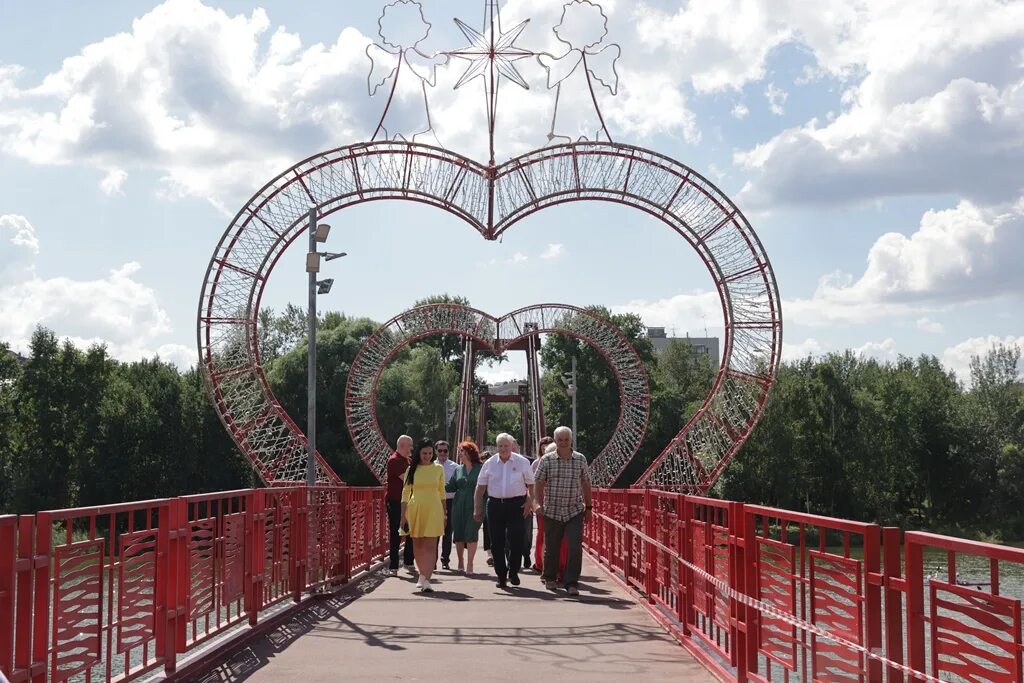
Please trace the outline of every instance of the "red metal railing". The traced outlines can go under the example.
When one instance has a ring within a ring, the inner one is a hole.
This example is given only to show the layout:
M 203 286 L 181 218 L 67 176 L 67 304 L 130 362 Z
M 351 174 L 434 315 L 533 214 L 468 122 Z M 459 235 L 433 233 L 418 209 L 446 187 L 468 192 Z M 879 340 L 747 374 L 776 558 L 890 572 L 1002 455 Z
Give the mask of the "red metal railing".
M 1024 550 L 738 503 L 650 490 L 597 490 L 594 494 L 595 517 L 585 530 L 588 547 L 683 645 L 723 680 L 752 681 L 842 680 L 871 681 L 948 680 L 1024 681 L 1021 598 L 1024 593 Z M 236 491 L 0 518 L 0 672 L 13 681 L 128 680 L 164 670 L 171 673 L 215 638 L 235 639 L 276 609 L 290 609 L 312 590 L 341 585 L 387 553 L 383 489 L 291 487 Z
M 44 681 L 134 679 L 163 669 L 173 673 L 183 657 L 235 628 L 256 625 L 261 615 L 287 601 L 300 604 L 309 591 L 342 585 L 387 552 L 383 489 L 289 487 L 235 491 L 86 508 L 42 512 L 34 515 L 0 517 L 0 672 L 14 683 Z
M 594 521 L 585 529 L 588 548 L 619 580 L 645 602 L 653 615 L 692 653 L 724 681 L 886 681 L 933 680 L 1024 681 L 1021 599 L 1024 595 L 1024 550 L 922 533 L 757 506 L 665 492 L 603 489 L 594 492 Z

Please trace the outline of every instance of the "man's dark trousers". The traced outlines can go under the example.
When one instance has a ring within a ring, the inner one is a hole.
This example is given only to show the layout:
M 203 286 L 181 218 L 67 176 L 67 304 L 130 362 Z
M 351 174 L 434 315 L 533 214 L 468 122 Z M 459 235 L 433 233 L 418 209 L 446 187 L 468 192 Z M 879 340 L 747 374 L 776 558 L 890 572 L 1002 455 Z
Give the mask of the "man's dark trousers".
M 526 498 L 522 496 L 513 498 L 501 499 L 489 498 L 487 514 L 494 565 L 497 576 L 502 579 L 519 574 L 523 556 L 524 526 L 523 508 Z
M 562 541 L 564 536 L 567 547 L 567 557 L 566 566 L 563 576 L 564 587 L 578 586 L 582 565 L 582 544 L 584 524 L 584 512 L 580 513 L 566 521 L 558 521 L 545 516 L 543 521 L 544 535 L 543 577 L 546 582 L 554 582 L 558 572 Z
M 439 540 L 441 547 L 440 559 L 443 566 L 449 564 L 451 556 L 453 534 L 452 523 L 452 507 L 453 499 L 446 499 L 445 503 L 446 511 L 446 523 L 443 537 Z
M 387 508 L 389 529 L 390 555 L 390 569 L 396 570 L 400 567 L 398 563 L 400 536 L 398 533 L 401 521 L 401 503 L 397 502 L 387 501 Z M 413 545 L 410 538 L 407 538 L 405 543 L 404 552 L 404 565 L 412 565 L 414 562 Z

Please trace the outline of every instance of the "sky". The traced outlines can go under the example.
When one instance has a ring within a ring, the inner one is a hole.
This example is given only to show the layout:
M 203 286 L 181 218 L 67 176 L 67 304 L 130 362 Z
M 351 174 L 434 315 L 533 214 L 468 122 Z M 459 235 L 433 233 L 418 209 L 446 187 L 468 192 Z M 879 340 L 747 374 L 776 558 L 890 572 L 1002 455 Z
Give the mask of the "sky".
M 997 343 L 1024 344 L 1024 1 L 990 0 L 816 0 L 813 12 L 805 0 L 605 0 L 602 14 L 584 1 L 512 0 L 500 3 L 504 30 L 530 18 L 514 45 L 549 56 L 515 62 L 527 89 L 504 79 L 498 94 L 496 153 L 498 162 L 546 144 L 548 134 L 595 137 L 594 107 L 577 70 L 563 80 L 557 120 L 550 81 L 573 60 L 572 45 L 589 42 L 597 102 L 613 140 L 656 150 L 706 175 L 737 204 L 755 228 L 772 262 L 783 304 L 784 360 L 848 349 L 881 360 L 932 353 L 966 379 L 969 359 Z M 196 363 L 196 304 L 210 255 L 232 217 L 263 184 L 298 161 L 321 150 L 369 140 L 376 129 L 391 82 L 372 90 L 391 70 L 390 44 L 415 44 L 420 53 L 400 75 L 386 127 L 390 136 L 424 131 L 424 91 L 433 127 L 426 140 L 486 162 L 484 95 L 480 78 L 454 89 L 468 62 L 437 55 L 467 45 L 453 18 L 480 29 L 485 3 L 478 0 L 420 0 L 428 32 L 410 0 L 382 3 L 187 0 L 102 2 L 0 0 L 0 338 L 23 352 L 37 324 L 82 344 L 101 342 L 124 361 L 157 355 L 184 368 Z M 319 306 L 385 321 L 430 293 L 459 294 L 494 315 L 537 303 L 602 304 L 680 336 L 721 336 L 723 320 L 711 278 L 688 243 L 655 219 L 623 207 L 577 203 L 544 210 L 516 225 L 500 242 L 487 242 L 456 218 L 428 206 L 394 201 L 357 206 L 333 216 L 330 249 L 350 254 L 323 267 L 336 284 Z M 281 258 L 263 300 L 274 309 L 306 301 L 302 247 Z M 518 364 L 484 370 L 494 380 L 521 374 Z

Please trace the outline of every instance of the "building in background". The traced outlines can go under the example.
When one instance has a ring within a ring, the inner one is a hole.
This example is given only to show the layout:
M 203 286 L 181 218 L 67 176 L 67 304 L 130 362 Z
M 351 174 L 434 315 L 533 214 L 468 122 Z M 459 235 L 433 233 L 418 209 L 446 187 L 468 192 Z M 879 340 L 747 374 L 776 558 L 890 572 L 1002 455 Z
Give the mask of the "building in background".
M 693 353 L 698 356 L 708 356 L 712 366 L 716 366 L 720 363 L 719 348 L 719 338 L 715 337 L 669 337 L 664 327 L 647 327 L 647 335 L 653 346 L 656 353 L 660 353 L 664 351 L 672 340 L 677 340 L 689 343 L 693 349 Z
M 27 365 L 30 360 L 28 358 L 13 350 L 9 350 L 8 354 L 13 357 L 18 364 L 23 367 Z

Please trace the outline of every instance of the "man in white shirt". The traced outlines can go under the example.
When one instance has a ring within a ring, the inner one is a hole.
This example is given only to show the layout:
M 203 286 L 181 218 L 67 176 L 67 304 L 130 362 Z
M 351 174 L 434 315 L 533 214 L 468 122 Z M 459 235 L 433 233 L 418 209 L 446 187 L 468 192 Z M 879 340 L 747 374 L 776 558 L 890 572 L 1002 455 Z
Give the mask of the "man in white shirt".
M 483 521 L 483 498 L 486 491 L 488 497 L 487 518 L 498 588 L 506 588 L 508 582 L 515 586 L 520 585 L 519 572 L 523 557 L 524 519 L 533 514 L 534 475 L 529 460 L 513 451 L 514 440 L 509 434 L 503 433 L 497 436 L 498 455 L 489 459 L 484 465 L 478 477 L 475 495 L 474 517 L 477 522 Z
M 446 524 L 443 537 L 439 541 L 441 545 L 440 559 L 443 568 L 449 571 L 452 546 L 452 503 L 455 493 L 446 493 Z M 450 444 L 446 441 L 440 440 L 435 442 L 435 452 L 437 456 L 437 462 L 444 468 L 445 484 L 447 485 L 454 476 L 458 468 L 457 464 L 450 459 Z

